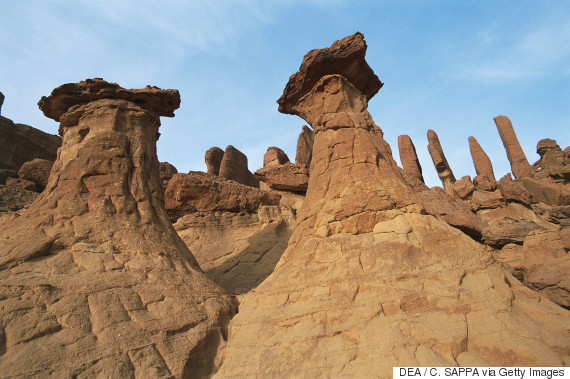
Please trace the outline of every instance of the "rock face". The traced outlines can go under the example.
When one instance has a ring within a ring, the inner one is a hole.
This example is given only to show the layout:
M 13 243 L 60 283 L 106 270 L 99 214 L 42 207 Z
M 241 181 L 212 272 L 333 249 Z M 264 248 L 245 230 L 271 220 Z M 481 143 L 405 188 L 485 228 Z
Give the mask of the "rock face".
M 27 125 L 14 123 L 10 120 L 4 117 L 0 116 L 0 146 L 3 146 L 0 150 L 0 169 L 8 169 L 18 171 L 24 163 L 37 158 L 55 161 L 58 149 L 61 145 L 61 138 L 44 132 Z
M 568 358 L 568 312 L 524 287 L 499 264 L 493 263 L 490 252 L 458 230 L 425 213 L 420 201 L 406 184 L 379 129 L 366 110 L 366 96 L 344 76 L 324 76 L 292 107 L 316 130 L 308 191 L 287 249 L 271 275 L 255 289 L 243 297 L 238 315 L 232 320 L 228 344 L 223 356 L 223 364 L 216 377 L 270 376 L 291 377 L 371 376 L 390 377 L 393 366 L 518 365 L 562 365 Z
M 511 121 L 505 116 L 496 116 L 494 120 L 505 149 L 506 151 L 507 157 L 511 165 L 512 172 L 516 179 L 532 175 L 532 170 L 515 134 Z
M 224 344 L 227 323 L 236 311 L 234 301 L 202 273 L 195 259 L 173 228 L 164 209 L 156 149 L 160 116 L 172 116 L 179 103 L 178 91 L 150 87 L 140 90 L 127 90 L 101 80 L 89 80 L 75 84 L 66 84 L 39 102 L 45 114 L 59 120 L 63 142 L 45 190 L 20 217 L 3 224 L 0 234 L 0 288 L 2 303 L 0 310 L 0 332 L 2 343 L 0 362 L 4 375 L 18 377 L 41 375 L 60 377 L 168 377 L 205 376 L 215 370 L 215 354 Z
M 248 168 L 248 163 L 246 155 L 234 147 L 229 144 L 224 152 L 220 165 L 219 176 L 232 180 L 245 185 L 259 188 L 259 184 L 257 180 Z
M 557 144 L 555 140 L 549 139 L 543 139 L 537 143 L 537 152 L 540 156 L 540 160 L 535 164 L 540 170 L 540 176 L 544 177 L 548 176 L 557 179 L 561 179 L 570 180 L 570 159 L 566 158 L 563 151 Z
M 398 144 L 400 159 L 404 173 L 412 177 L 416 180 L 424 183 L 421 166 L 418 159 L 415 148 L 411 139 L 408 135 L 399 135 L 398 138 Z
M 492 164 L 488 156 L 483 150 L 477 141 L 474 137 L 470 136 L 468 139 L 470 151 L 475 168 L 477 176 L 484 177 L 490 181 L 494 182 L 495 180 Z
M 429 152 L 437 172 L 445 190 L 451 194 L 453 190 L 453 183 L 455 182 L 455 178 L 451 169 L 447 161 L 437 135 L 434 131 L 430 129 L 427 134 L 428 142 L 428 150 Z
M 279 111 L 283 113 L 296 114 L 293 108 L 300 99 L 311 90 L 318 81 L 325 75 L 338 74 L 348 79 L 368 100 L 377 93 L 383 85 L 365 60 L 365 55 L 367 47 L 362 34 L 358 32 L 333 43 L 329 48 L 311 50 L 305 55 L 298 72 L 291 76 L 280 99 L 277 101 L 279 105 Z
M 314 139 L 314 133 L 310 128 L 303 124 L 302 130 L 298 138 L 296 150 L 295 164 L 299 164 L 309 166 L 311 161 Z
M 264 162 L 263 167 L 278 166 L 283 165 L 290 162 L 288 157 L 283 150 L 277 147 L 272 146 L 268 148 L 264 156 Z
M 174 222 L 184 214 L 195 212 L 214 212 L 219 211 L 257 213 L 258 208 L 262 205 L 279 205 L 280 195 L 237 183 L 234 181 L 200 172 L 191 172 L 187 174 L 176 174 L 169 182 L 165 192 L 165 208 Z
M 205 154 L 205 161 L 207 168 L 207 173 L 213 175 L 219 175 L 220 170 L 220 166 L 224 155 L 224 151 L 217 147 L 211 147 Z
M 163 190 L 165 190 L 167 186 L 168 182 L 172 177 L 174 174 L 178 173 L 176 167 L 171 164 L 167 162 L 160 162 L 159 167 L 160 179 L 162 186 Z

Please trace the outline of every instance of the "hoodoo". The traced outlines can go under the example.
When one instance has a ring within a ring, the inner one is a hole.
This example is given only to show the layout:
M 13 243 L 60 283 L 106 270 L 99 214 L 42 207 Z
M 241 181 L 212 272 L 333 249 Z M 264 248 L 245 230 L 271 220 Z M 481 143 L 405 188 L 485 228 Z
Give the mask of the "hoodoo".
M 406 183 L 380 130 L 367 110 L 368 101 L 380 87 L 363 84 L 380 82 L 364 60 L 365 44 L 362 35 L 358 33 L 334 43 L 330 48 L 310 51 L 305 57 L 298 73 L 292 75 L 279 102 L 279 111 L 300 115 L 311 125 L 315 132 L 308 188 L 288 247 L 271 275 L 259 286 L 244 296 L 239 313 L 231 322 L 228 345 L 220 359 L 224 361 L 216 377 L 270 376 L 275 377 L 390 377 L 394 366 L 561 365 L 568 360 L 568 312 L 524 286 L 501 265 L 494 262 L 488 249 L 434 216 L 426 215 L 422 202 Z M 335 60 L 335 51 L 350 52 L 358 48 L 363 52 Z M 330 56 L 330 61 L 314 61 L 319 56 Z
M 150 87 L 129 91 L 99 78 L 57 87 L 50 96 L 41 99 L 39 105 L 45 115 L 59 121 L 63 141 L 44 191 L 21 217 L 3 225 L 0 235 L 0 288 L 2 303 L 0 310 L 0 364 L 3 376 L 16 377 L 48 376 L 59 377 L 166 377 L 204 376 L 216 370 L 214 359 L 218 349 L 225 343 L 227 323 L 236 311 L 234 301 L 204 275 L 189 250 L 174 230 L 164 209 L 156 147 L 161 116 L 172 117 L 180 102 L 178 91 Z

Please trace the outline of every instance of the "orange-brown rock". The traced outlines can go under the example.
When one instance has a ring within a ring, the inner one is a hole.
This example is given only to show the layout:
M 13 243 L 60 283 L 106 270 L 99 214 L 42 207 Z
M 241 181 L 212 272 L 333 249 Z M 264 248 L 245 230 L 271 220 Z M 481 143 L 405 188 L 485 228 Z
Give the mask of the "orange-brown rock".
M 475 187 L 476 190 L 481 191 L 493 191 L 497 189 L 497 183 L 496 181 L 489 178 L 486 176 L 482 176 L 478 175 L 473 178 L 473 183 Z
M 25 179 L 8 177 L 6 180 L 6 187 L 16 189 L 14 190 L 18 190 L 33 191 L 38 192 L 37 189 L 36 183 L 33 182 Z
M 225 150 L 221 162 L 219 172 L 219 176 L 229 179 L 248 186 L 259 188 L 259 183 L 252 173 L 248 170 L 248 161 L 246 155 L 231 145 L 228 145 Z
M 566 159 L 562 150 L 557 144 L 555 140 L 549 139 L 543 139 L 537 143 L 537 152 L 540 156 L 540 160 L 536 164 L 540 170 L 539 176 L 549 176 L 558 179 L 563 179 L 570 180 L 570 164 L 566 164 Z
M 221 358 L 224 362 L 215 377 L 279 376 L 284 377 L 390 377 L 393 366 L 510 365 L 562 365 L 568 358 L 570 339 L 568 328 L 568 312 L 523 286 L 499 264 L 493 263 L 489 250 L 433 216 L 424 214 L 420 202 L 405 183 L 385 141 L 366 110 L 366 97 L 345 79 L 338 76 L 325 76 L 296 105 L 297 111 L 305 116 L 316 132 L 307 194 L 288 246 L 272 274 L 261 284 L 242 298 L 239 313 L 231 322 L 228 346 Z M 346 113 L 354 117 L 344 122 Z
M 173 221 L 187 213 L 198 212 L 212 212 L 219 211 L 256 213 L 260 205 L 279 205 L 280 194 L 265 191 L 238 183 L 234 181 L 200 172 L 191 172 L 187 174 L 175 174 L 169 182 L 165 192 L 165 208 Z
M 39 195 L 38 192 L 0 185 L 0 213 L 5 212 L 13 211 L 17 211 L 25 208 L 31 204 L 35 198 Z
M 532 175 L 532 170 L 515 134 L 511 121 L 505 116 L 497 116 L 493 119 L 496 125 L 503 144 L 506 151 L 507 157 L 510 163 L 512 172 L 516 179 Z
M 0 169 L 6 169 L 18 171 L 25 162 L 38 158 L 49 160 L 53 162 L 56 158 L 58 148 L 61 146 L 61 137 L 49 134 L 27 125 L 15 123 L 4 117 L 0 116 L 0 154 Z
M 564 206 L 570 204 L 570 190 L 566 188 L 567 187 L 558 183 L 552 178 L 535 179 L 529 177 L 525 177 L 516 181 L 523 185 L 527 191 L 531 194 L 533 201 L 545 203 L 554 206 Z
M 314 139 L 314 132 L 310 128 L 303 124 L 302 130 L 298 138 L 297 144 L 296 151 L 295 163 L 304 165 L 309 166 L 311 161 Z
M 439 139 L 437 135 L 433 130 L 429 129 L 427 134 L 428 142 L 428 150 L 440 179 L 444 188 L 449 194 L 453 194 L 453 183 L 455 182 L 455 178 L 451 169 L 447 161 L 440 143 Z
M 285 191 L 298 192 L 302 193 L 306 192 L 309 178 L 308 169 L 306 165 L 288 163 L 281 165 L 270 165 L 256 171 L 254 175 L 260 181 L 268 185 L 270 189 Z
M 462 201 L 451 197 L 441 188 L 436 186 L 427 191 L 422 191 L 416 194 L 422 201 L 427 213 L 439 217 L 449 225 L 460 230 L 470 236 L 477 238 L 481 236 L 483 228 L 487 225 L 477 215 L 473 213 L 468 203 Z
M 505 206 L 506 204 L 505 200 L 500 191 L 497 190 L 493 192 L 474 191 L 470 200 L 473 211 L 477 211 L 483 209 L 495 208 Z
M 290 162 L 288 157 L 283 150 L 277 147 L 271 146 L 273 147 L 269 147 L 264 155 L 264 161 L 263 166 L 264 168 L 272 166 L 278 166 L 283 165 Z
M 474 137 L 470 136 L 469 135 L 468 139 L 470 151 L 477 176 L 487 177 L 492 183 L 496 180 L 494 174 L 492 164 L 488 156 L 481 147 L 478 142 Z
M 47 184 L 51 169 L 53 165 L 52 161 L 44 159 L 37 158 L 30 161 L 24 163 L 18 171 L 18 175 L 21 179 L 25 179 L 36 183 L 40 191 L 44 189 Z
M 212 175 L 216 175 L 216 176 L 220 174 L 220 166 L 224 155 L 224 151 L 217 147 L 213 147 L 206 151 L 205 156 L 205 161 L 207 168 L 207 173 Z
M 307 94 L 322 77 L 327 75 L 338 74 L 344 77 L 356 87 L 368 100 L 374 96 L 383 85 L 365 60 L 367 46 L 362 33 L 358 32 L 337 41 L 327 48 L 311 50 L 305 55 L 298 72 L 290 77 L 281 97 L 278 101 L 280 113 L 297 114 L 293 108 L 301 98 Z
M 171 164 L 167 162 L 160 162 L 159 167 L 160 179 L 162 186 L 163 190 L 165 190 L 167 186 L 168 182 L 172 177 L 174 174 L 178 173 L 176 167 Z
M 415 147 L 411 139 L 408 135 L 399 135 L 398 138 L 398 144 L 400 159 L 405 176 L 410 176 L 410 181 L 420 183 L 424 183 L 421 166 L 417 156 Z
M 472 182 L 470 177 L 469 176 L 465 176 L 453 183 L 453 189 L 456 194 L 461 198 L 464 199 L 468 199 L 473 192 L 475 191 L 475 187 Z
M 529 205 L 531 204 L 532 200 L 531 194 L 529 193 L 523 185 L 515 181 L 513 181 L 510 172 L 500 179 L 498 183 L 498 187 L 500 191 L 502 196 L 508 201 L 514 201 Z
M 0 332 L 3 350 L 0 359 L 3 376 L 16 377 L 48 376 L 57 377 L 169 377 L 206 376 L 216 370 L 215 354 L 224 344 L 227 323 L 235 311 L 234 301 L 204 275 L 190 252 L 173 228 L 164 209 L 156 147 L 160 114 L 173 114 L 174 106 L 167 113 L 162 105 L 164 99 L 177 103 L 179 99 L 176 90 L 163 91 L 156 88 L 134 92 L 133 97 L 114 98 L 117 93 L 125 94 L 130 90 L 99 91 L 95 100 L 82 96 L 81 84 L 61 86 L 41 102 L 46 113 L 60 119 L 63 144 L 53 167 L 46 189 L 20 217 L 3 224 L 0 233 Z M 83 100 L 79 104 L 69 99 Z

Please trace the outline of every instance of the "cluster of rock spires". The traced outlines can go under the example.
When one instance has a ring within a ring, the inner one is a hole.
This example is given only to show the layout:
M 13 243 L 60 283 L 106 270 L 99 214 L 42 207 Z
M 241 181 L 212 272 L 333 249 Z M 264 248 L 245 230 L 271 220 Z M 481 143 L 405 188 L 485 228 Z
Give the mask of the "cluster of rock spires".
M 210 149 L 204 154 L 208 172 L 178 173 L 173 165 L 157 162 L 156 145 L 161 116 L 172 117 L 181 102 L 177 91 L 148 87 L 130 91 L 98 78 L 61 86 L 38 103 L 45 115 L 59 121 L 62 139 L 52 135 L 55 148 L 42 145 L 48 138 L 29 136 L 36 132 L 0 117 L 0 141 L 7 146 L 25 145 L 26 157 L 0 156 L 0 205 L 11 191 L 30 191 L 13 183 L 34 183 L 35 198 L 0 209 L 0 365 L 7 376 L 110 377 L 271 377 L 390 376 L 392 366 L 561 366 L 569 364 L 570 250 L 570 152 L 549 139 L 538 142 L 539 161 L 530 166 L 506 116 L 494 118 L 514 173 L 496 181 L 490 159 L 472 136 L 468 138 L 477 176 L 456 180 L 434 131 L 428 130 L 429 151 L 444 188 L 427 188 L 412 140 L 403 134 L 398 140 L 402 169 L 398 165 L 366 105 L 383 85 L 365 60 L 366 42 L 358 32 L 326 48 L 308 52 L 278 101 L 279 111 L 300 116 L 312 127 L 302 126 L 294 164 L 280 148 L 268 147 L 263 168 L 250 173 L 245 155 L 232 146 Z

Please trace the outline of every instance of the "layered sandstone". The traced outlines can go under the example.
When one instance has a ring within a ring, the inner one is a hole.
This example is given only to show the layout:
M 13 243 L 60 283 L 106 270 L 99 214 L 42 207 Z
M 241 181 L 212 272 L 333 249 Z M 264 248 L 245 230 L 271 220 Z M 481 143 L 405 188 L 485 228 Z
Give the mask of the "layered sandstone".
M 308 190 L 288 247 L 271 275 L 258 287 L 244 296 L 238 315 L 232 320 L 229 341 L 218 377 L 262 376 L 285 377 L 375 376 L 390 377 L 393 366 L 562 365 L 568 360 L 568 312 L 524 287 L 499 264 L 493 263 L 489 250 L 435 217 L 425 214 L 421 202 L 406 184 L 379 129 L 366 110 L 366 96 L 341 75 L 323 76 L 292 109 L 309 122 L 315 131 L 315 138 Z
M 225 344 L 227 323 L 236 311 L 234 301 L 202 273 L 195 259 L 173 228 L 164 209 L 156 149 L 160 116 L 172 116 L 179 103 L 178 91 L 150 87 L 140 90 L 127 90 L 98 79 L 61 86 L 39 102 L 44 113 L 59 121 L 63 141 L 45 190 L 20 217 L 3 224 L 0 234 L 0 288 L 2 303 L 0 310 L 0 335 L 3 343 L 0 361 L 4 375 L 18 377 L 44 376 L 65 377 L 166 377 L 206 376 L 216 369 L 215 354 Z

